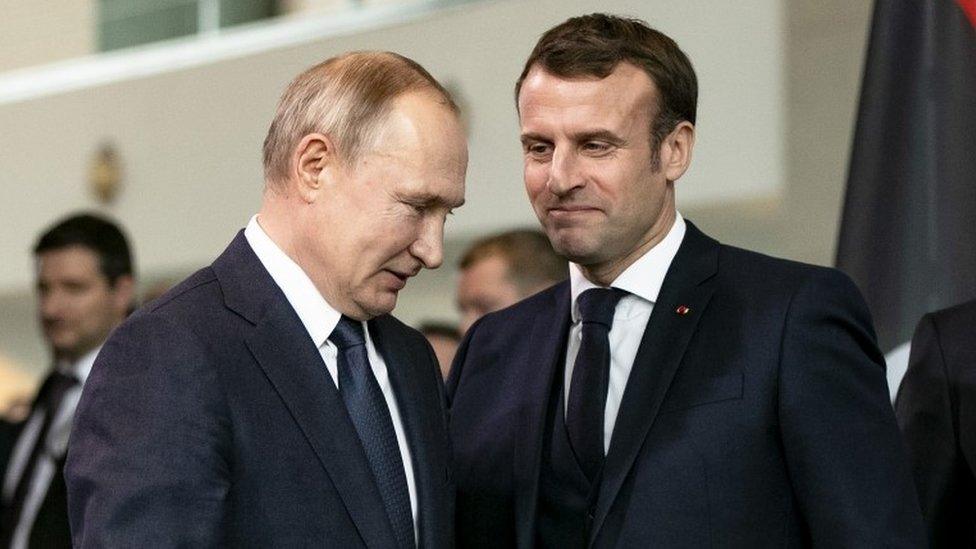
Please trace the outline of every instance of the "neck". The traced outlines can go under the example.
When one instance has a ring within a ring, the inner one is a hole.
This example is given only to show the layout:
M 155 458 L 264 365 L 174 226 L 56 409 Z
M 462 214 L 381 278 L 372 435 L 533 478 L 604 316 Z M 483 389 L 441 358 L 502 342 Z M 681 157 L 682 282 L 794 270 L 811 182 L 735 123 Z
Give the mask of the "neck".
M 341 301 L 328 283 L 328 277 L 324 276 L 304 251 L 303 239 L 312 238 L 304 234 L 302 227 L 307 225 L 302 220 L 306 204 L 296 204 L 284 196 L 272 193 L 266 195 L 261 208 L 258 213 L 258 223 L 267 236 L 293 261 L 299 266 L 312 282 L 316 289 L 329 305 L 338 309 Z

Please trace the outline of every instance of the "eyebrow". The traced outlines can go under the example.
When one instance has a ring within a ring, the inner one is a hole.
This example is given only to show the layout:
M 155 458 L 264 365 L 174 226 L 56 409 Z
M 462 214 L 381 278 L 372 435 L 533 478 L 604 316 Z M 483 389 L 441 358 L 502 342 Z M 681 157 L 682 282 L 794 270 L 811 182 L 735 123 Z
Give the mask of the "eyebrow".
M 611 130 L 604 129 L 579 132 L 570 136 L 578 142 L 597 140 L 607 141 L 616 144 L 623 144 L 627 142 Z M 528 132 L 520 135 L 520 142 L 524 145 L 530 142 L 551 142 L 551 139 L 540 134 L 532 132 Z
M 426 206 L 441 206 L 453 209 L 461 207 L 466 202 L 463 197 L 457 202 L 453 203 L 444 199 L 444 197 L 430 193 L 419 193 L 411 195 L 402 195 L 400 199 L 403 201 L 413 205 Z
M 620 136 L 609 130 L 604 129 L 600 130 L 588 131 L 573 135 L 574 139 L 581 142 L 596 140 L 606 141 L 617 144 L 620 144 L 626 142 Z

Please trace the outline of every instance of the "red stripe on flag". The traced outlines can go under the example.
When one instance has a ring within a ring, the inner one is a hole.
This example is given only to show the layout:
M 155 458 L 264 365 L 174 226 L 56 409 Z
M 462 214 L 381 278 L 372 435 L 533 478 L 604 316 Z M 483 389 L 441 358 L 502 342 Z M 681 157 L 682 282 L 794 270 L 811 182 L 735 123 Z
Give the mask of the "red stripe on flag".
M 963 10 L 968 18 L 973 27 L 976 28 L 976 0 L 955 0 Z

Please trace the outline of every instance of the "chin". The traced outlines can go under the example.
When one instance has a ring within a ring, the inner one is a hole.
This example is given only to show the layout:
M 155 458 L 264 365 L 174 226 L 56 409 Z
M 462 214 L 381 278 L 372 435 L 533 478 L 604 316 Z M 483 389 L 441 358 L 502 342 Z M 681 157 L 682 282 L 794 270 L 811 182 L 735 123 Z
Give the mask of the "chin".
M 394 309 L 397 302 L 397 295 L 392 293 L 392 296 L 381 295 L 372 300 L 363 303 L 359 305 L 368 317 L 371 318 L 391 313 Z
M 578 239 L 568 238 L 550 239 L 555 251 L 573 263 L 582 264 L 589 264 L 596 261 L 601 250 L 596 246 L 589 242 L 583 242 Z

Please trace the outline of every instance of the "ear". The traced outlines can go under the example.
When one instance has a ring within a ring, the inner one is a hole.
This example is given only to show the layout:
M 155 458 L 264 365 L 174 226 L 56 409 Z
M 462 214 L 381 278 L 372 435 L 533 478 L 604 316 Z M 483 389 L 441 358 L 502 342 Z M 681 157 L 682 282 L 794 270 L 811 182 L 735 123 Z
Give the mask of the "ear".
M 668 181 L 676 181 L 685 173 L 690 165 L 695 138 L 695 128 L 689 121 L 681 121 L 664 140 L 661 147 L 661 167 Z
M 328 168 L 333 167 L 338 163 L 337 151 L 333 140 L 326 135 L 319 133 L 315 133 L 304 136 L 294 150 L 291 162 L 291 177 L 296 182 L 298 195 L 307 203 L 313 203 L 321 191 L 323 184 L 323 174 Z
M 130 307 L 135 305 L 135 284 L 132 275 L 120 275 L 111 287 L 112 291 L 112 298 L 113 306 L 119 314 L 121 318 L 125 318 L 129 311 Z

